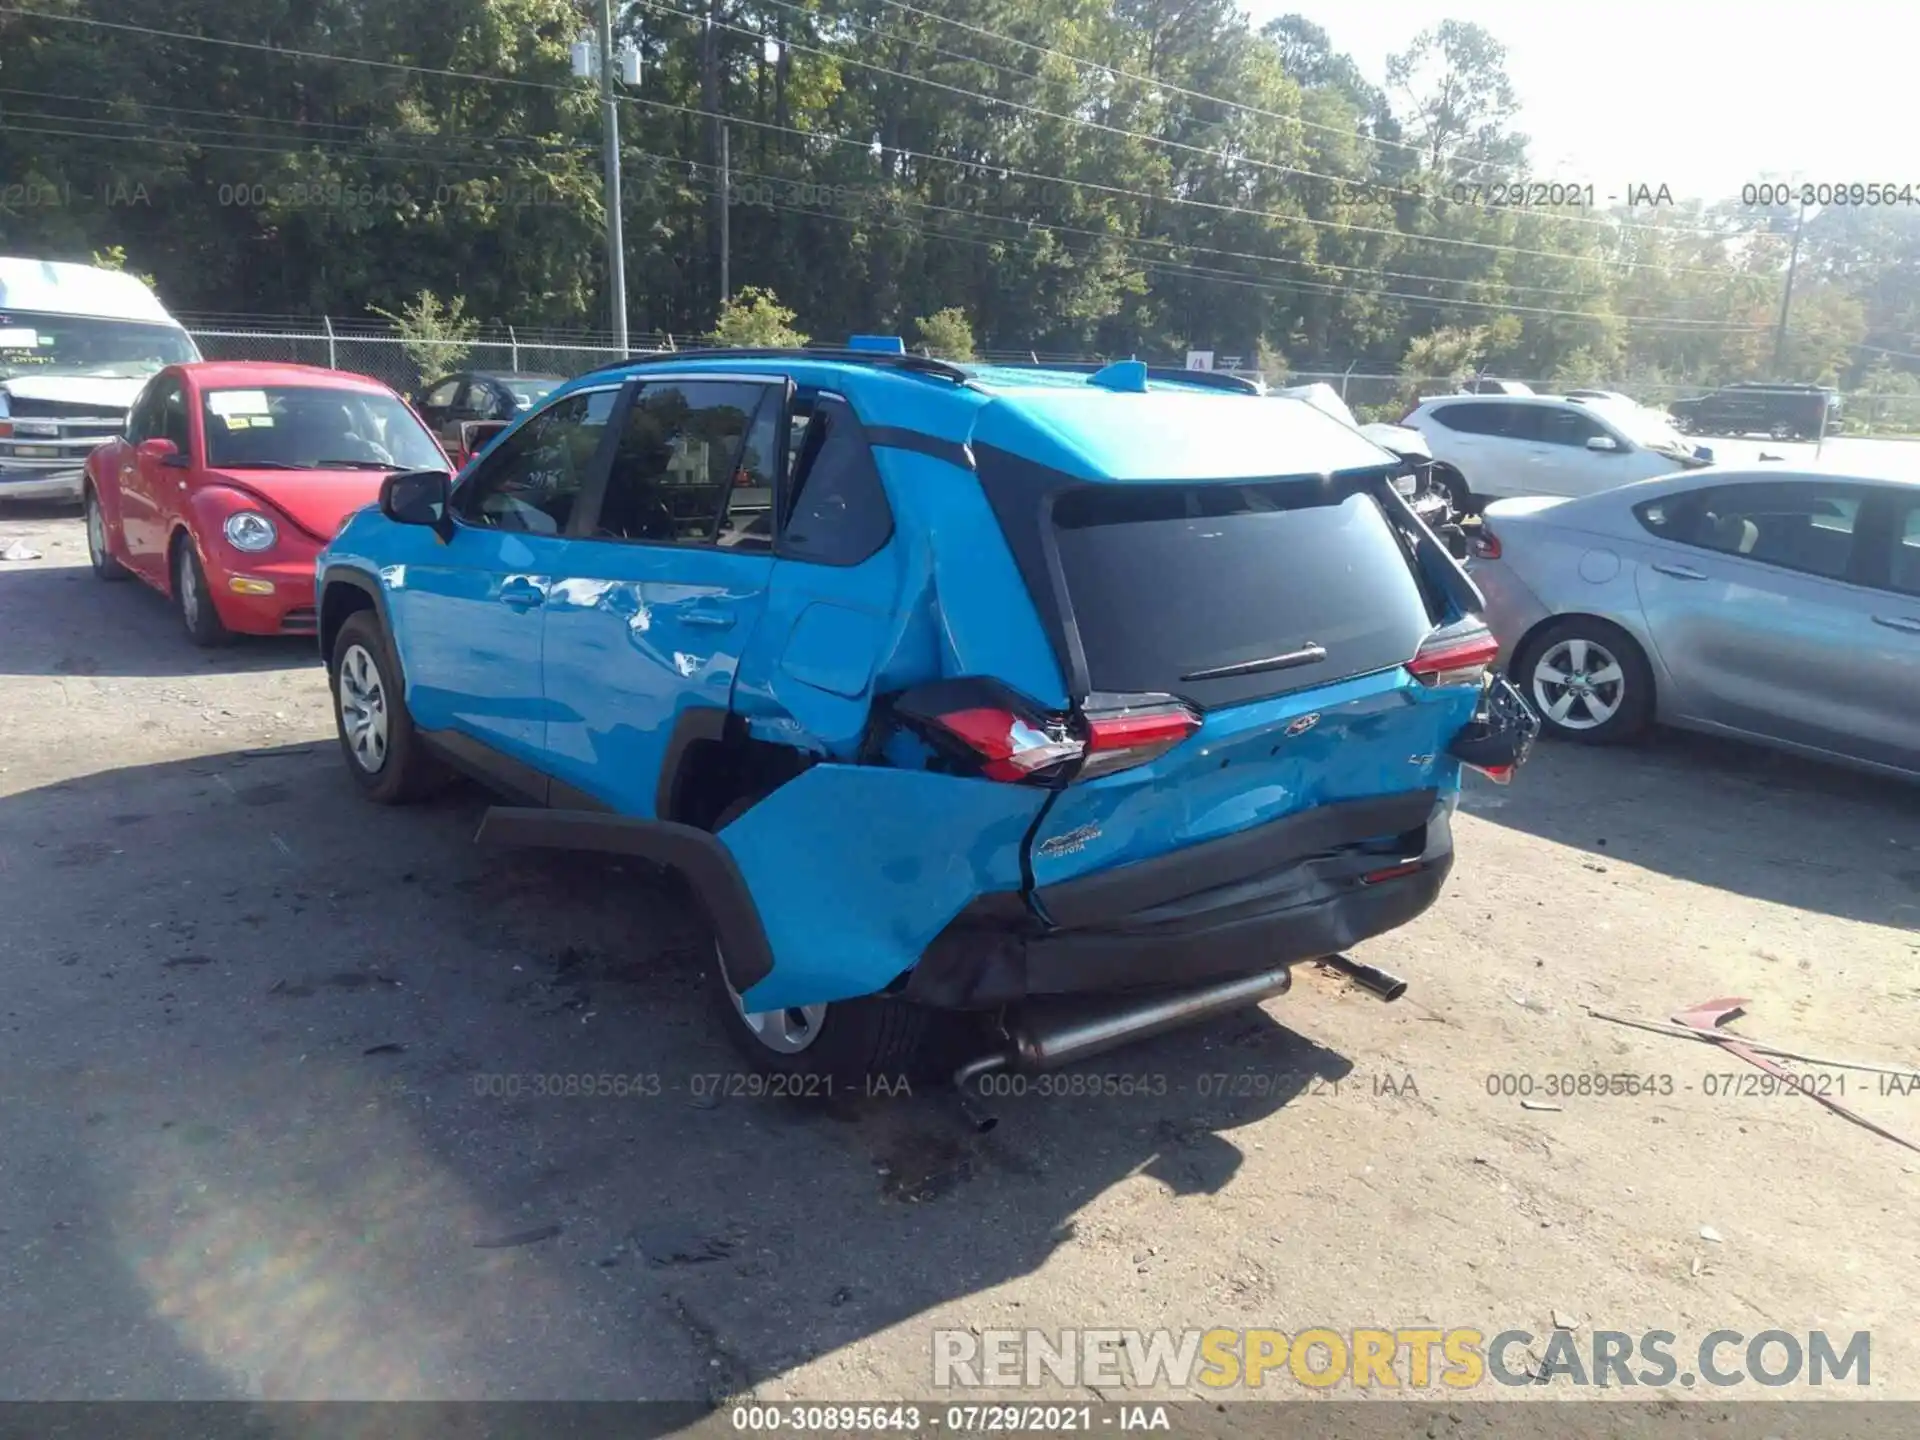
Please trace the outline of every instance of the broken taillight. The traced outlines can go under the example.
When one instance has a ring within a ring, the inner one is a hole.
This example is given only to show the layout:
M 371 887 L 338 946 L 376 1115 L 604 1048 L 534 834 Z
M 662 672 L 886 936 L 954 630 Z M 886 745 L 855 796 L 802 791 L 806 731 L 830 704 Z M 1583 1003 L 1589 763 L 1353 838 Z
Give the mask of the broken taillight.
M 1190 737 L 1201 727 L 1200 716 L 1171 696 L 1095 696 L 1071 715 L 1043 709 L 995 680 L 963 679 L 917 687 L 894 700 L 893 712 L 964 771 L 997 781 L 1051 784 L 1094 778 L 1148 763 Z
M 1480 685 L 1499 654 L 1499 643 L 1479 617 L 1470 617 L 1432 632 L 1407 664 L 1407 669 L 1425 684 L 1431 686 Z
M 1083 715 L 1087 736 L 1087 757 L 1074 778 L 1085 780 L 1146 764 L 1191 737 L 1202 726 L 1200 717 L 1177 699 L 1157 697 L 1106 708 L 1084 710 Z
M 1080 757 L 1086 748 L 1083 742 L 1067 733 L 1064 724 L 1050 725 L 1038 717 L 1028 718 L 1014 711 L 997 707 L 975 707 L 932 716 L 932 721 L 972 751 L 980 760 L 980 773 L 987 778 L 1004 781 L 1024 781 Z
M 1489 560 L 1497 560 L 1501 558 L 1502 552 L 1501 542 L 1495 533 L 1488 527 L 1483 519 L 1477 531 L 1470 536 L 1469 541 L 1471 553 L 1474 558 Z

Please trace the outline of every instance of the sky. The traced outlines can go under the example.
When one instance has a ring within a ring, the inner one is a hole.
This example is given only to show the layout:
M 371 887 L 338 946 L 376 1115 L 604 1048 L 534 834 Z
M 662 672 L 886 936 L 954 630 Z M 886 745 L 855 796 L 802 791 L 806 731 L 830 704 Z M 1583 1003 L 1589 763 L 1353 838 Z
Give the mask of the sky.
M 1533 178 L 1594 185 L 1599 205 L 1639 184 L 1669 186 L 1676 197 L 1737 198 L 1743 183 L 1782 177 L 1818 183 L 1891 182 L 1920 189 L 1920 46 L 1920 12 L 1895 0 L 1825 0 L 1818 4 L 1736 4 L 1729 0 L 1616 0 L 1605 6 L 1572 6 L 1550 0 L 1242 0 L 1257 23 L 1296 12 L 1318 24 L 1377 83 L 1384 83 L 1386 59 L 1423 30 L 1449 19 L 1479 23 L 1507 47 L 1507 69 L 1523 106 L 1515 127 L 1530 136 Z

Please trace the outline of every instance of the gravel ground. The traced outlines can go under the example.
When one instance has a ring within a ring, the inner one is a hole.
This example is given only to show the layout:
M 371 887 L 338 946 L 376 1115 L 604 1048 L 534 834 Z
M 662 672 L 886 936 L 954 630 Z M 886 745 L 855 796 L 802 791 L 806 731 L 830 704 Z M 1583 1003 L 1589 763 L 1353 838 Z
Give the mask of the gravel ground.
M 937 1326 L 1468 1326 L 1550 1333 L 1556 1317 L 1590 1329 L 1872 1331 L 1873 1394 L 1920 1399 L 1920 1157 L 1796 1097 L 1723 1094 L 1740 1064 L 1702 1045 L 1597 1022 L 1586 1006 L 1657 1017 L 1712 996 L 1749 996 L 1747 1032 L 1822 1055 L 1920 1061 L 1920 810 L 1914 791 L 1725 745 L 1667 736 L 1627 753 L 1544 746 L 1513 789 L 1471 788 L 1457 827 L 1459 861 L 1444 900 L 1417 923 L 1358 952 L 1413 982 L 1389 1007 L 1314 969 L 1268 1006 L 1093 1061 L 1083 1072 L 1134 1077 L 1145 1095 L 1009 1099 L 993 1134 L 975 1135 L 946 1094 L 853 1097 L 822 1106 L 698 1095 L 695 1077 L 737 1069 L 701 1004 L 702 927 L 658 877 L 596 858 L 485 852 L 469 843 L 486 798 L 469 789 L 403 812 L 368 807 L 340 769 L 321 671 L 307 642 L 256 642 L 208 656 L 189 647 L 157 595 L 92 579 L 76 517 L 21 507 L 0 516 L 0 545 L 28 538 L 44 558 L 0 564 L 0 972 L 5 989 L 0 1097 L 0 1398 L 658 1398 L 932 1396 L 930 1331 Z M 1649 1076 L 1672 1093 L 1568 1098 L 1543 1111 L 1496 1090 L 1592 1071 Z M 1879 1122 L 1920 1142 L 1920 1095 L 1883 1094 L 1856 1072 L 1846 1095 Z M 534 1076 L 631 1076 L 628 1096 L 536 1096 Z

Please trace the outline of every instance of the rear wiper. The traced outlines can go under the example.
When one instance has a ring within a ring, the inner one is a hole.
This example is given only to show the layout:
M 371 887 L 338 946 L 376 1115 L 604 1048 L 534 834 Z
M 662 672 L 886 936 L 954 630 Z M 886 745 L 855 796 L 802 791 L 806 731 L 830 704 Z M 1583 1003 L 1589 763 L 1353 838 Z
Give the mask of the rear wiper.
M 401 470 L 405 467 L 393 463 L 362 459 L 326 459 L 314 462 L 310 465 L 302 468 L 325 469 L 360 469 Z
M 1320 644 L 1309 642 L 1296 650 L 1273 656 L 1193 672 L 1180 677 L 1183 682 L 1191 682 L 1248 675 L 1314 664 L 1326 660 L 1327 651 Z

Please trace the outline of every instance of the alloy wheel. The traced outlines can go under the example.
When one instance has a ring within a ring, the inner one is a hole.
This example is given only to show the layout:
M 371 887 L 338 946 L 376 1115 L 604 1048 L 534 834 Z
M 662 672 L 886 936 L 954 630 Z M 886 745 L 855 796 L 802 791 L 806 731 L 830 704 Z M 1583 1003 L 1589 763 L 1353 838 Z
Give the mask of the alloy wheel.
M 753 1012 L 747 1010 L 742 996 L 727 980 L 723 958 L 716 954 L 716 962 L 721 964 L 722 981 L 735 1008 L 746 1027 L 763 1046 L 776 1053 L 790 1055 L 803 1053 L 818 1039 L 828 1008 L 826 1004 Z
M 89 487 L 85 501 L 85 522 L 90 561 L 97 568 L 107 559 L 108 553 L 103 520 L 96 494 Z
M 196 577 L 196 570 L 187 547 L 182 545 L 178 552 L 179 558 L 176 567 L 178 600 L 185 622 L 190 629 L 198 629 L 202 599 Z
M 1530 678 L 1531 698 L 1542 717 L 1568 731 L 1594 730 L 1619 714 L 1626 695 L 1626 673 L 1616 656 L 1598 641 L 1570 637 L 1553 645 L 1537 660 Z

